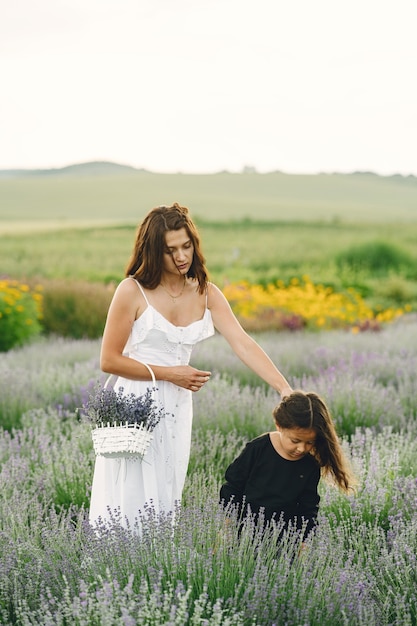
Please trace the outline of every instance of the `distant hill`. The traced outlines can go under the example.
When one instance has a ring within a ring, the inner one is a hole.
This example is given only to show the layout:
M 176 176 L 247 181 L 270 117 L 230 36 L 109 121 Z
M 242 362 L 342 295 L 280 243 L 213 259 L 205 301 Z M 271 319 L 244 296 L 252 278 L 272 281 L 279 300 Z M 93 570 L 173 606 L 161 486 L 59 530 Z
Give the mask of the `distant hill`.
M 150 171 L 143 168 L 136 168 L 132 166 L 108 161 L 93 161 L 89 162 L 72 164 L 60 168 L 38 169 L 0 169 L 0 178 L 6 178 L 66 175 L 77 176 L 112 175 L 145 173 L 152 174 Z M 316 175 L 286 173 L 282 171 L 272 171 L 266 174 L 259 174 L 255 168 L 244 167 L 241 173 L 245 175 L 260 175 L 262 176 L 270 174 L 286 176 L 352 176 L 371 177 L 385 179 L 389 179 L 413 184 L 417 184 L 417 176 L 411 175 L 404 176 L 400 174 L 395 174 L 387 176 L 380 175 L 371 171 L 354 171 L 350 173 L 326 172 L 317 173 Z M 230 175 L 236 176 L 238 174 L 224 170 L 215 173 L 217 174 Z M 204 174 L 191 174 L 183 173 L 182 176 L 204 176 Z M 165 175 L 162 173 L 155 173 L 155 175 Z M 182 173 L 178 171 L 178 176 Z M 211 176 L 215 174 L 205 174 Z
M 91 162 L 70 165 L 62 168 L 39 170 L 0 170 L 0 233 L 14 230 L 16 221 L 27 228 L 32 224 L 42 222 L 64 226 L 89 222 L 135 224 L 154 206 L 176 202 L 189 207 L 193 218 L 213 222 L 252 220 L 266 222 L 314 221 L 319 222 L 417 222 L 417 176 L 382 176 L 372 172 L 293 174 L 281 172 L 260 173 L 246 168 L 240 173 L 222 172 L 210 174 L 158 173 L 110 162 Z
M 0 170 L 0 178 L 7 178 L 26 177 L 66 175 L 74 176 L 115 175 L 126 173 L 131 173 L 146 172 L 146 170 L 137 168 L 127 165 L 104 161 L 97 161 L 93 162 L 89 162 L 69 165 L 61 168 L 41 169 L 18 169 Z

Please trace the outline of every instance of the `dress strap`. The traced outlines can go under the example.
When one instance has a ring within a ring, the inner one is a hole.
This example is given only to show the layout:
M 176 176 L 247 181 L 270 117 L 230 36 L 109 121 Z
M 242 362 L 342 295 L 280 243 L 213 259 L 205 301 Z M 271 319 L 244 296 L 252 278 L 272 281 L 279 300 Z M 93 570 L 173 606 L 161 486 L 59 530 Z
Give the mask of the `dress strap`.
M 208 285 L 211 283 L 207 283 L 205 290 L 205 294 L 206 298 L 204 299 L 206 299 L 205 306 L 206 310 L 208 307 Z
M 147 298 L 143 288 L 139 282 L 137 280 L 132 277 L 134 281 L 138 286 L 145 300 L 147 305 L 150 306 L 149 302 Z

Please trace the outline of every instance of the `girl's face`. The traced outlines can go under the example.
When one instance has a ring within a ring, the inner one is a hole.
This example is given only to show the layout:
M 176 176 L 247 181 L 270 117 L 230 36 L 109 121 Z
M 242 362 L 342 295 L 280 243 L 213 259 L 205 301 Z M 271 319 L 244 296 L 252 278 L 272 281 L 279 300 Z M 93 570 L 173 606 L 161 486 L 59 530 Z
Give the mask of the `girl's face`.
M 179 273 L 185 276 L 189 270 L 193 260 L 194 250 L 194 245 L 185 228 L 182 228 L 178 230 L 167 231 L 165 234 L 165 248 L 163 258 L 163 269 L 167 272 L 172 272 L 177 275 Z
M 282 428 L 277 426 L 279 437 L 279 449 L 281 456 L 288 460 L 298 460 L 310 452 L 315 444 L 317 433 L 314 429 L 298 428 Z

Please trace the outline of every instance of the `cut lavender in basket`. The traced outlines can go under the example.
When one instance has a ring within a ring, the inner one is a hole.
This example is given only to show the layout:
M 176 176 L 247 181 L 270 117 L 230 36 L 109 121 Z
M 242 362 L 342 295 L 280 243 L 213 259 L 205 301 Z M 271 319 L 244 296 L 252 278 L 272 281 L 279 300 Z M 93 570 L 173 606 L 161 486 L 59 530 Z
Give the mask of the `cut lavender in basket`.
M 165 414 L 163 407 L 158 407 L 153 395 L 152 390 L 148 389 L 144 394 L 137 396 L 132 393 L 128 395 L 124 395 L 124 388 L 120 387 L 117 392 L 111 388 L 101 388 L 95 390 L 90 396 L 88 400 L 83 406 L 80 412 L 88 421 L 98 426 L 139 425 L 143 425 L 147 430 L 152 431 L 156 426 Z

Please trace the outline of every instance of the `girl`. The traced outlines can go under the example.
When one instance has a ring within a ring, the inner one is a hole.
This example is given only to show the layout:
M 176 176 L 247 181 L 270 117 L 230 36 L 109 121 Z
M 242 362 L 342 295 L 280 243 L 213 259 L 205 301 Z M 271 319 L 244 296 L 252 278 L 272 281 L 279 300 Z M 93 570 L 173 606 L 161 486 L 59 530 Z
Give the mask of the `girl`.
M 274 409 L 273 414 L 276 426 L 276 431 L 264 434 L 249 442 L 240 454 L 227 469 L 225 475 L 226 481 L 221 487 L 220 496 L 224 506 L 236 504 L 242 518 L 251 513 L 257 520 L 261 511 L 265 521 L 282 519 L 286 526 L 291 522 L 299 529 L 304 528 L 304 537 L 310 532 L 315 525 L 320 498 L 318 494 L 318 485 L 321 474 L 330 475 L 341 490 L 347 492 L 353 487 L 354 481 L 338 439 L 330 413 L 322 399 L 316 394 L 311 392 L 293 391 Z

